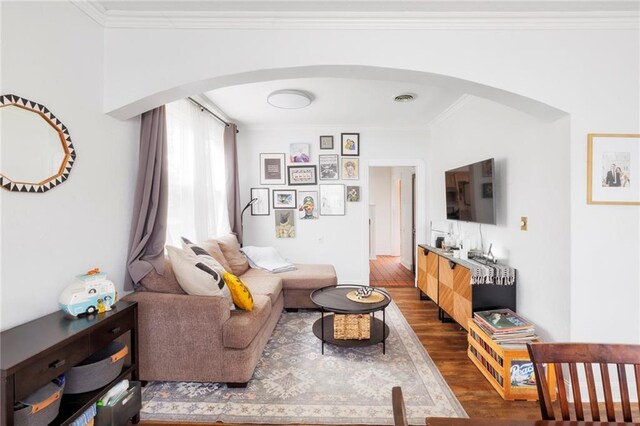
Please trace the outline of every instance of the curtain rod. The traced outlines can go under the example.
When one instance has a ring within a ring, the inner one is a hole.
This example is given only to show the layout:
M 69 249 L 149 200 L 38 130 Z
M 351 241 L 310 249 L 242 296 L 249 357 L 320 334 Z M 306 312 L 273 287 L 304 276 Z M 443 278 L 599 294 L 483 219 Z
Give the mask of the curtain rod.
M 194 99 L 190 97 L 187 97 L 188 100 L 194 104 L 201 108 L 201 110 L 208 112 L 211 115 L 226 126 L 226 127 L 230 127 L 230 123 L 226 121 L 211 111 L 206 107 Z M 238 129 L 236 129 L 236 133 L 239 133 Z

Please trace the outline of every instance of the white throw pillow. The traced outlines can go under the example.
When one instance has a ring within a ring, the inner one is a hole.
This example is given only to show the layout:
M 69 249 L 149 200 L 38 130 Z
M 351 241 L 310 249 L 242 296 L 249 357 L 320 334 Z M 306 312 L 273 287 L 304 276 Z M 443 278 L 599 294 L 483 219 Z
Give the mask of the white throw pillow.
M 179 284 L 186 293 L 191 295 L 210 296 L 224 296 L 229 302 L 231 310 L 235 309 L 230 292 L 223 279 L 224 270 L 217 262 L 213 263 L 203 257 L 198 257 L 176 247 L 167 246 L 167 250 L 175 276 Z
M 204 261 L 207 265 L 211 265 L 221 276 L 228 270 L 223 265 L 210 254 L 207 250 L 196 244 L 192 242 L 188 239 L 184 237 L 181 237 L 182 248 L 185 252 L 189 254 L 197 257 Z

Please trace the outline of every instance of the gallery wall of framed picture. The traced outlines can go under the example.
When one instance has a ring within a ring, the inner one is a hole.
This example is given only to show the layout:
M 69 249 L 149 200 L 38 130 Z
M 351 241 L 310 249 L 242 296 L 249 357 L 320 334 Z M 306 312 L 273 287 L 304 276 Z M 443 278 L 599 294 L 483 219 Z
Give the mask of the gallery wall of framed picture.
M 259 153 L 260 185 L 277 187 L 251 187 L 250 200 L 256 199 L 251 205 L 251 216 L 270 216 L 273 208 L 275 232 L 277 238 L 294 238 L 297 232 L 295 221 L 317 220 L 322 216 L 346 216 L 346 203 L 360 202 L 361 186 L 347 185 L 338 182 L 359 180 L 360 170 L 360 134 L 355 132 L 341 132 L 339 138 L 327 134 L 319 135 L 316 144 L 305 141 L 295 141 L 285 142 L 283 152 Z M 293 189 L 299 185 L 301 189 Z

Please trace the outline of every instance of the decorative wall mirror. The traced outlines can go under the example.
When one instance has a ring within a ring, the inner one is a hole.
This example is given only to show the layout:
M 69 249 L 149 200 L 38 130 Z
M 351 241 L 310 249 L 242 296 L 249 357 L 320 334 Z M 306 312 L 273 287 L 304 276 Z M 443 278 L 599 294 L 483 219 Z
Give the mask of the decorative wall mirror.
M 0 96 L 0 162 L 0 186 L 8 191 L 40 193 L 45 192 L 67 180 L 76 158 L 76 154 L 67 127 L 49 111 L 45 106 L 15 95 L 8 94 Z

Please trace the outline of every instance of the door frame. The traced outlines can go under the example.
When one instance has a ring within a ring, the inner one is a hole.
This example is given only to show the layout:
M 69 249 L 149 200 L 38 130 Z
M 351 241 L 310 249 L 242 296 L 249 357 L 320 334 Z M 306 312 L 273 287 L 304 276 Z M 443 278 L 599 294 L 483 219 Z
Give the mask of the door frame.
M 362 221 L 363 231 L 363 249 L 361 255 L 362 269 L 364 276 L 361 283 L 369 283 L 370 268 L 369 265 L 369 253 L 370 249 L 369 242 L 369 207 L 370 167 L 414 167 L 415 177 L 415 202 L 414 207 L 416 226 L 416 244 L 413 248 L 414 256 L 417 249 L 417 245 L 425 242 L 427 237 L 426 210 L 426 166 L 424 161 L 420 159 L 399 159 L 395 160 L 381 159 L 372 159 L 367 161 L 366 167 L 361 168 L 361 177 L 367 185 L 362 185 L 367 189 L 361 195 L 362 202 L 366 208 L 362 210 L 366 212 L 365 220 Z M 414 286 L 416 285 L 417 275 L 414 276 Z

